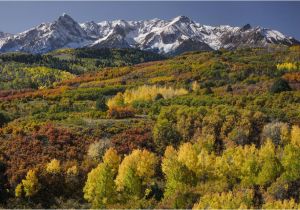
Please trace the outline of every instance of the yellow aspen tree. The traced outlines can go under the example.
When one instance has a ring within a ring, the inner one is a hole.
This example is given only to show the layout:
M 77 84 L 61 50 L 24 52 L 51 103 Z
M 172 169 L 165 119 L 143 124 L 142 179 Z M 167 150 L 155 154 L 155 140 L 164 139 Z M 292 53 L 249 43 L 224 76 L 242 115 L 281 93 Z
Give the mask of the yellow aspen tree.
M 118 155 L 116 150 L 113 148 L 109 148 L 106 152 L 103 157 L 103 162 L 107 164 L 114 172 L 117 172 L 121 159 L 119 155 Z
M 46 165 L 46 170 L 47 172 L 52 174 L 56 174 L 60 173 L 61 170 L 60 161 L 56 159 L 52 159 L 54 160 L 50 160 L 52 161 Z
M 282 168 L 281 164 L 276 156 L 275 145 L 273 144 L 271 139 L 270 139 L 265 142 L 265 143 L 260 149 L 258 155 L 260 169 L 258 174 L 257 177 L 256 183 L 260 185 L 263 185 L 271 183 L 276 180 L 276 178 L 280 175 Z
M 248 209 L 252 207 L 253 207 L 253 202 L 254 194 L 253 190 L 242 190 L 244 191 L 239 191 L 231 192 L 233 191 L 228 192 L 216 193 L 212 193 L 206 194 L 202 197 L 198 203 L 194 205 L 193 209 L 239 209 L 237 208 Z
M 292 125 L 291 134 L 291 143 L 295 145 L 296 146 L 300 147 L 300 127 L 295 125 L 293 127 Z
M 103 157 L 103 162 L 101 163 L 94 169 L 88 174 L 88 177 L 83 190 L 84 194 L 84 198 L 91 203 L 93 208 L 106 208 L 110 204 L 114 203 L 116 199 L 117 192 L 115 182 L 114 180 L 116 176 L 120 161 L 120 158 L 117 153 L 115 149 L 111 148 L 112 149 L 108 149 Z
M 156 167 L 158 160 L 154 153 L 152 153 L 146 150 L 138 150 L 133 151 L 132 153 L 124 158 L 120 166 L 118 171 L 118 175 L 116 179 L 116 184 L 119 191 L 122 191 L 129 195 L 137 197 L 142 197 L 147 187 L 151 182 L 151 178 L 154 176 Z
M 114 179 L 115 175 L 114 173 L 108 165 L 104 163 L 100 163 L 99 165 L 88 174 L 88 177 L 83 190 L 84 193 L 84 197 L 87 201 L 91 203 L 93 208 L 106 208 L 107 205 L 113 203 L 115 200 L 116 196 L 116 189 Z
M 276 200 L 268 202 L 264 203 L 262 207 L 264 209 L 299 209 L 300 207 L 300 205 L 297 203 L 296 203 L 294 199 L 289 199 L 291 200 Z
M 23 186 L 22 183 L 20 183 L 16 186 L 15 191 L 15 197 L 19 197 L 18 198 L 22 197 L 23 190 Z
M 172 146 L 168 146 L 165 151 L 162 161 L 162 165 L 161 165 L 163 173 L 164 173 L 166 181 L 164 196 L 166 198 L 172 197 L 177 192 L 184 192 L 188 190 L 195 182 L 195 173 L 194 173 L 186 167 L 183 163 L 178 160 L 178 153 Z M 188 145 L 185 147 L 189 147 Z
M 31 197 L 35 195 L 38 192 L 39 188 L 39 184 L 37 176 L 35 171 L 33 170 L 29 170 L 27 173 L 26 178 L 22 180 L 22 183 L 26 198 L 27 197 Z

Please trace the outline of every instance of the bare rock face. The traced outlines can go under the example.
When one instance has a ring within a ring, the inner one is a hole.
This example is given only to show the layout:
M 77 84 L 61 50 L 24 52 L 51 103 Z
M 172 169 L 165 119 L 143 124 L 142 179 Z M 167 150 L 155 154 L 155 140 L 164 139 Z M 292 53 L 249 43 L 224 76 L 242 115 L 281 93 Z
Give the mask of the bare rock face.
M 178 16 L 171 20 L 163 20 L 157 19 L 138 21 L 127 21 L 123 20 L 105 21 L 98 23 L 90 22 L 79 24 L 66 14 L 64 14 L 52 23 L 44 23 L 38 26 L 16 35 L 10 35 L 0 32 L 0 52 L 17 51 L 22 51 L 34 53 L 44 53 L 61 48 L 78 48 L 82 47 L 105 48 L 137 48 L 143 50 L 154 51 L 163 54 L 177 54 L 188 51 L 201 50 L 205 51 L 212 50 L 217 50 L 221 48 L 229 49 L 233 49 L 245 47 L 266 47 L 272 44 L 289 45 L 299 44 L 299 41 L 291 37 L 288 37 L 275 30 L 258 27 L 253 28 L 249 23 L 241 27 L 223 26 L 212 26 L 202 25 L 191 20 L 185 16 Z

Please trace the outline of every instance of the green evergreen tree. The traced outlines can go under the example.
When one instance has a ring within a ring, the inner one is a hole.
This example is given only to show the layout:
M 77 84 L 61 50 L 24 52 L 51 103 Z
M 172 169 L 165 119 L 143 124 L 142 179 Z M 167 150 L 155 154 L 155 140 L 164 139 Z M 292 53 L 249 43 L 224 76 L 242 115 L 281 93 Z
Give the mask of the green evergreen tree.
M 285 91 L 290 91 L 292 90 L 290 86 L 289 87 L 289 83 L 285 80 L 280 78 L 281 79 L 276 80 L 271 87 L 270 90 L 271 93 L 279 93 Z
M 108 106 L 106 104 L 106 100 L 104 96 L 102 95 L 100 95 L 96 102 L 96 109 L 100 111 L 106 111 L 108 110 Z

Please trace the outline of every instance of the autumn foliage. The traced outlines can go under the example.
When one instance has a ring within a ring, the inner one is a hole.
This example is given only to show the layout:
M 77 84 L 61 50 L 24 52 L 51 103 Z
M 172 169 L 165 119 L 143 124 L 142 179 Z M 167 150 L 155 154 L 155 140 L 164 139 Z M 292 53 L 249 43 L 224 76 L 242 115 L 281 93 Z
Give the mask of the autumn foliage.
M 299 67 L 300 55 L 299 46 L 283 48 L 253 49 L 222 50 L 206 52 L 190 52 L 163 60 L 131 65 L 137 62 L 148 60 L 143 56 L 149 55 L 152 61 L 155 54 L 123 50 L 95 49 L 64 49 L 44 55 L 31 55 L 26 53 L 0 54 L 0 102 L 0 208 L 36 208 L 83 209 L 96 208 L 119 209 L 174 209 L 223 208 L 299 208 L 300 199 L 300 123 L 299 106 L 300 98 Z
M 117 119 L 130 118 L 135 116 L 135 113 L 133 109 L 129 107 L 111 107 L 113 108 L 109 108 L 109 110 L 107 112 L 107 116 L 110 118 Z
M 136 149 L 146 149 L 150 151 L 154 151 L 154 145 L 152 137 L 152 133 L 150 128 L 146 126 L 147 127 L 141 128 L 134 128 L 126 130 L 121 133 L 114 136 L 111 140 L 113 147 L 117 150 L 119 154 L 128 154 L 132 151 Z

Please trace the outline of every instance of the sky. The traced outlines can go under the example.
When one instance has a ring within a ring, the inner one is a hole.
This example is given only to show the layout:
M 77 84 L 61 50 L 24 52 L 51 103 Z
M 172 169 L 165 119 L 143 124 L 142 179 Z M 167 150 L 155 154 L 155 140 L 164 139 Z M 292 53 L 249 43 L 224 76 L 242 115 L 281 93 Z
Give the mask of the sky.
M 224 2 L 190 2 L 184 1 L 151 2 L 135 1 L 127 2 L 123 1 L 119 2 L 79 1 L 69 2 L 71 1 L 59 2 L 55 1 L 49 2 L 38 2 L 34 1 L 28 2 L 0 2 L 0 31 L 12 33 L 18 33 L 35 26 L 43 22 L 52 22 L 64 13 L 68 14 L 80 23 L 92 20 L 96 22 L 119 19 L 130 20 L 139 20 L 156 18 L 165 19 L 171 19 L 180 15 L 184 15 L 189 17 L 196 22 L 206 25 L 223 25 L 242 26 L 248 23 L 254 26 L 260 26 L 278 30 L 287 35 L 292 36 L 300 40 L 300 1 L 286 2 L 250 2 L 244 1 L 238 2 L 234 1 Z

